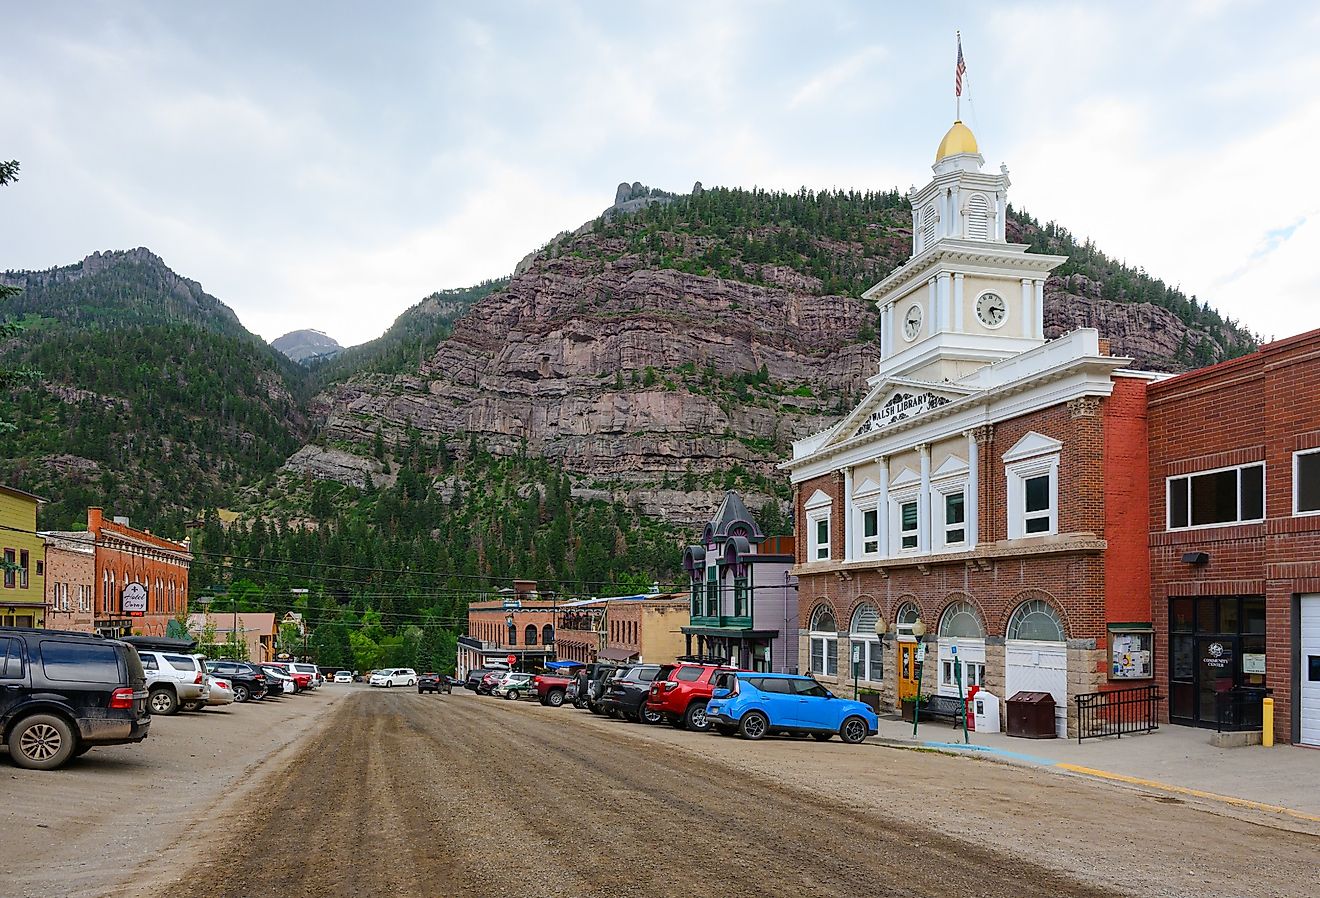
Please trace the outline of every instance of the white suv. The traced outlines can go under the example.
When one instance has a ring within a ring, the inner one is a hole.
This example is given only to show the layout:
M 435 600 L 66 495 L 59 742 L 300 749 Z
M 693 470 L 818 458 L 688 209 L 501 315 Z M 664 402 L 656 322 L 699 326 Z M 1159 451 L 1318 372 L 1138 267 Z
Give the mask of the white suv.
M 416 672 L 412 669 L 401 668 L 397 669 L 386 669 L 377 671 L 370 676 L 369 685 L 376 686 L 392 687 L 397 685 L 412 686 L 416 685 Z
M 288 662 L 284 666 L 293 673 L 306 674 L 311 676 L 311 684 L 309 688 L 314 689 L 323 684 L 324 680 L 316 665 L 308 663 Z
M 139 649 L 138 653 L 146 674 L 148 694 L 148 708 L 153 715 L 171 716 L 181 710 L 193 711 L 205 707 L 209 697 L 209 691 L 204 664 L 199 656 L 152 650 Z

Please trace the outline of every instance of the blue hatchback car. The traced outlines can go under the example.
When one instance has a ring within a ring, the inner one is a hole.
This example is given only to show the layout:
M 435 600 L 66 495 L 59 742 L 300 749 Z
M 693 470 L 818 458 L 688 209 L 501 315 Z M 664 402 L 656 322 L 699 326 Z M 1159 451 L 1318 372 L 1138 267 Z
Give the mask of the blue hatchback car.
M 723 675 L 706 708 L 706 713 L 716 731 L 727 736 L 737 733 L 747 739 L 759 739 L 771 733 L 808 733 L 824 742 L 838 734 L 845 743 L 856 744 L 878 731 L 877 714 L 866 704 L 836 697 L 822 685 L 808 676 L 740 671 Z

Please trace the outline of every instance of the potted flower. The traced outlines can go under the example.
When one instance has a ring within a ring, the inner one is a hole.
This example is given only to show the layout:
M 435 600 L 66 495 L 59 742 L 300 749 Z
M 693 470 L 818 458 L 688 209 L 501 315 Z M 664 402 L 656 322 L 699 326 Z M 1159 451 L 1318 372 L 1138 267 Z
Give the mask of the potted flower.
M 914 710 L 918 705 L 918 701 L 923 708 L 928 704 L 930 697 L 929 693 L 904 697 L 901 702 L 902 710 L 902 719 L 911 722 L 914 720 Z
M 878 714 L 881 712 L 881 695 L 878 690 L 864 688 L 859 691 L 858 700 L 869 707 Z

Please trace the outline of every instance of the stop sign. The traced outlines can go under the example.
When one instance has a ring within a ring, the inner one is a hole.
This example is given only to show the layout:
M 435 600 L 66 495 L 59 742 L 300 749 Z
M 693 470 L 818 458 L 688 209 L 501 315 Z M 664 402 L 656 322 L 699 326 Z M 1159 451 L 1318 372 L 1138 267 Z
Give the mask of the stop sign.
M 515 664 L 517 661 L 517 656 L 513 654 L 507 655 L 507 663 L 511 665 Z

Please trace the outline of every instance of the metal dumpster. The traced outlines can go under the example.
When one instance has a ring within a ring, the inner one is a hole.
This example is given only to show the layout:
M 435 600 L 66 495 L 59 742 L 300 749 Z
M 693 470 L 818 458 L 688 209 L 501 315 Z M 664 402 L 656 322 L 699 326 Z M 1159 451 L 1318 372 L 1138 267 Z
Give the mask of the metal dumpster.
M 1056 726 L 1056 705 L 1053 696 L 1047 692 L 1018 691 L 1007 700 L 1007 735 L 1029 738 L 1053 738 L 1057 737 Z

